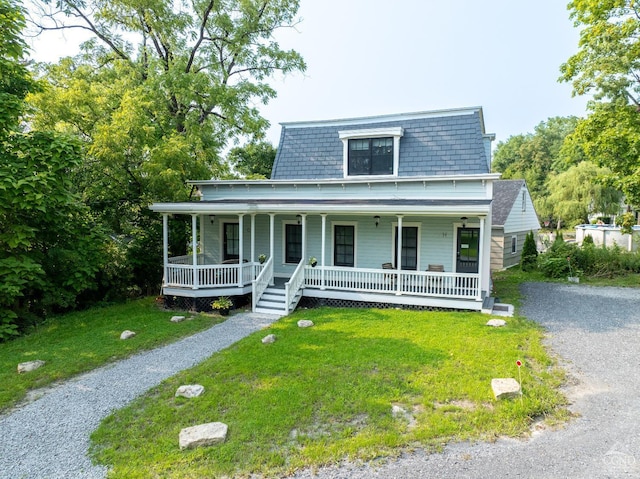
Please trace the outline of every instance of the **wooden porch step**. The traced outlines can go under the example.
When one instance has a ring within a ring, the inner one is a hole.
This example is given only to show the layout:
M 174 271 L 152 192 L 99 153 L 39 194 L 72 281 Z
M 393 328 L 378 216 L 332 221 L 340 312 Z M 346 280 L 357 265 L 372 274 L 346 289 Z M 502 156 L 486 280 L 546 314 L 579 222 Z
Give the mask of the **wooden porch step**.
M 256 305 L 256 312 L 268 314 L 278 314 L 284 316 L 285 312 L 285 292 L 286 291 L 274 288 L 267 288 Z
M 483 299 L 483 303 L 482 307 L 481 312 L 485 314 L 492 314 L 494 306 L 495 301 L 495 297 L 487 296 Z

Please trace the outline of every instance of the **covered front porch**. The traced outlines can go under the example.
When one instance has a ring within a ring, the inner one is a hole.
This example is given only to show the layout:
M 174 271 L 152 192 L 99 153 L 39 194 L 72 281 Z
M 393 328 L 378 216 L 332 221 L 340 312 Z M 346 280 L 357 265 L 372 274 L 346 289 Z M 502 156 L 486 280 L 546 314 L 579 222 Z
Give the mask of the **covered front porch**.
M 463 216 L 439 213 L 381 214 L 362 213 L 354 210 L 330 213 L 299 213 L 299 208 L 268 212 L 226 212 L 218 206 L 201 212 L 191 212 L 191 241 L 189 254 L 169 257 L 169 242 L 170 214 L 186 214 L 177 207 L 173 212 L 163 211 L 164 263 L 163 295 L 193 298 L 252 295 L 252 310 L 281 314 L 292 312 L 303 297 L 346 302 L 422 307 L 481 310 L 487 287 L 483 287 L 483 252 L 486 248 L 486 216 L 470 210 Z M 473 244 L 459 243 L 469 239 L 462 233 L 470 233 Z M 349 266 L 340 266 L 338 262 L 347 262 Z

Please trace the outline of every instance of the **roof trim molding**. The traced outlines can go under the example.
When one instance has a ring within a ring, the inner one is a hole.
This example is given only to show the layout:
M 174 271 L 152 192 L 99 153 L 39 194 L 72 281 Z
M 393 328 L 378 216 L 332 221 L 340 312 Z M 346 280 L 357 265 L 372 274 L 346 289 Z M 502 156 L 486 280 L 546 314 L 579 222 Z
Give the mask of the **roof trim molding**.
M 415 119 L 434 118 L 468 115 L 479 113 L 482 120 L 482 128 L 484 133 L 484 124 L 482 110 L 481 106 L 473 107 L 427 111 L 408 113 L 381 115 L 366 117 L 358 117 L 342 119 L 311 121 L 289 122 L 283 122 L 279 124 L 285 128 L 310 128 L 319 127 L 342 126 L 365 124 L 370 124 L 395 121 L 403 121 Z
M 251 180 L 218 180 L 214 179 L 208 180 L 188 180 L 187 184 L 195 186 L 236 185 L 240 186 L 263 185 L 293 185 L 311 184 L 315 185 L 334 184 L 357 184 L 380 183 L 409 183 L 413 182 L 426 183 L 448 181 L 467 181 L 490 180 L 497 180 L 501 177 L 501 173 L 489 173 L 485 174 L 463 175 L 413 176 L 388 178 L 388 176 L 380 178 L 374 177 L 358 178 L 358 177 L 323 179 L 289 179 L 275 180 L 271 179 Z

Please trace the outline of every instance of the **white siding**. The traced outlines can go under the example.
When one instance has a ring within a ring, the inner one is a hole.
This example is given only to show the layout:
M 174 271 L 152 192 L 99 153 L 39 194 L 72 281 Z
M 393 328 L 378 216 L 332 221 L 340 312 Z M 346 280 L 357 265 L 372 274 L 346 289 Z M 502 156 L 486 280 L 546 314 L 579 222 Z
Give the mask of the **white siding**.
M 505 236 L 509 236 L 511 234 L 516 234 L 520 232 L 536 231 L 540 229 L 540 227 L 533 203 L 527 189 L 523 188 L 516 199 L 504 225 L 504 232 Z M 523 210 L 523 194 L 524 196 L 524 201 L 525 207 Z

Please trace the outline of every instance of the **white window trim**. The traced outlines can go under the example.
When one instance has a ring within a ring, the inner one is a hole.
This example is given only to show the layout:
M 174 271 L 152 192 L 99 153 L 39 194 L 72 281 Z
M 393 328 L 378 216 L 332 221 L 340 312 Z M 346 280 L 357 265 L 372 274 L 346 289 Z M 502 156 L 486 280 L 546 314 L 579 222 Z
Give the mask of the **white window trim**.
M 229 217 L 221 217 L 219 221 L 218 229 L 219 233 L 219 241 L 220 261 L 222 262 L 225 256 L 224 241 L 224 224 L 237 224 L 239 227 L 239 222 L 237 218 Z
M 334 267 L 335 249 L 335 226 L 354 226 L 354 263 L 353 268 L 357 268 L 358 258 L 358 233 L 357 222 L 343 221 L 331 221 L 331 255 L 330 264 Z
M 462 222 L 454 222 L 453 225 L 452 263 L 452 272 L 457 272 L 457 252 L 458 230 L 464 227 Z M 480 222 L 475 218 L 471 218 L 465 222 L 465 228 L 471 228 L 480 229 Z M 479 262 L 482 255 L 482 252 L 479 252 Z
M 511 238 L 511 242 L 510 246 L 511 254 L 513 255 L 517 254 L 518 248 L 518 238 L 516 235 L 512 235 Z M 515 244 L 514 242 L 515 239 Z
M 287 266 L 296 265 L 299 263 L 286 263 L 286 245 L 287 241 L 286 232 L 286 225 L 299 225 L 297 220 L 284 220 L 281 222 L 282 226 L 281 256 L 282 265 Z M 304 238 L 301 240 L 304 241 Z
M 421 231 L 422 223 L 418 222 L 405 222 L 403 221 L 402 225 L 403 229 L 406 227 L 417 227 L 417 271 L 421 271 Z M 395 231 L 398 226 L 398 221 L 392 222 L 391 241 L 391 252 L 390 256 L 392 259 L 392 263 L 395 264 L 398 258 L 395 255 L 396 246 L 396 242 Z M 398 268 L 398 265 L 395 266 Z
M 352 130 L 343 130 L 338 132 L 339 136 L 343 143 L 343 178 L 349 178 L 354 177 L 363 178 L 397 177 L 399 168 L 399 150 L 400 144 L 399 139 L 404 135 L 404 129 L 401 127 L 389 127 L 387 128 L 379 128 Z M 393 155 L 393 174 L 389 175 L 356 175 L 350 176 L 348 173 L 348 141 L 351 139 L 376 138 L 382 138 L 385 137 L 393 137 L 394 150 Z

